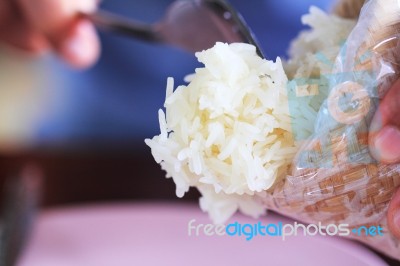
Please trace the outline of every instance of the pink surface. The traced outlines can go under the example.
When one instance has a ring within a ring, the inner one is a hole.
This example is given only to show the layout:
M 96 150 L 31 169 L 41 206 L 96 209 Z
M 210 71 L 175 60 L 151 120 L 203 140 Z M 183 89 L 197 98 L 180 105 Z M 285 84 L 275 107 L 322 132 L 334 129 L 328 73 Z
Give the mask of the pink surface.
M 322 236 L 308 237 L 301 236 L 291 237 L 284 241 L 277 237 L 256 237 L 247 242 L 243 237 L 217 236 L 188 236 L 188 222 L 192 219 L 196 219 L 195 224 L 204 223 L 210 223 L 208 216 L 200 211 L 197 205 L 146 203 L 148 204 L 134 204 L 102 205 L 57 209 L 44 211 L 40 216 L 37 222 L 28 248 L 20 261 L 19 266 L 110 266 L 155 265 L 277 265 L 364 265 L 387 265 L 380 258 L 366 248 L 348 240 Z M 277 215 L 272 214 L 257 221 L 237 214 L 231 221 L 254 224 L 259 221 L 264 223 L 291 222 Z

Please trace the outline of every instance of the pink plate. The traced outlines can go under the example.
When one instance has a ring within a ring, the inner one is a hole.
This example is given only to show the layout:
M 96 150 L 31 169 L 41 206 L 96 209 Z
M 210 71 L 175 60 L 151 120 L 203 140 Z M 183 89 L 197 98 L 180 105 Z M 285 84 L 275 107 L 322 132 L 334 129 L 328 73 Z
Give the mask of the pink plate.
M 199 236 L 195 236 L 195 230 L 189 237 L 188 224 L 190 220 L 195 219 L 194 225 L 211 223 L 207 215 L 201 212 L 197 205 L 160 203 L 91 205 L 80 207 L 63 208 L 43 211 L 38 219 L 30 242 L 18 265 L 23 266 L 110 266 L 155 265 L 252 265 L 336 265 L 387 265 L 383 260 L 366 248 L 354 242 L 329 236 L 293 236 L 284 241 L 280 237 L 258 236 L 247 242 L 243 236 L 207 236 L 203 233 Z M 249 223 L 254 224 L 261 220 L 262 224 L 283 222 L 284 224 L 294 222 L 273 213 L 257 221 L 237 214 L 230 222 Z

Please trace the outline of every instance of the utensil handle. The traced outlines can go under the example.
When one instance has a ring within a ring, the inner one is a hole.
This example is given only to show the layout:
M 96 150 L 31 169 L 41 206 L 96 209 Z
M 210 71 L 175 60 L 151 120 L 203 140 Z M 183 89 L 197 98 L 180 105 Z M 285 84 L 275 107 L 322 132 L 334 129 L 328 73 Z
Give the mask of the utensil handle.
M 103 10 L 99 10 L 94 13 L 90 14 L 81 14 L 86 18 L 93 22 L 97 26 L 102 29 L 131 37 L 137 38 L 145 41 L 152 42 L 160 42 L 161 40 L 160 34 L 156 31 L 152 25 L 139 22 L 117 15 Z

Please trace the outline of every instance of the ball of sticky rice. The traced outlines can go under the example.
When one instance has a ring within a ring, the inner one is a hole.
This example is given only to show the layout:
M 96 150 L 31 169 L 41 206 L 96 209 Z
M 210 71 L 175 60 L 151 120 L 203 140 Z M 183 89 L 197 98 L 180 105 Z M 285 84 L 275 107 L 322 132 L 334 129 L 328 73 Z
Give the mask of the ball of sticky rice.
M 188 84 L 175 87 L 173 79 L 168 78 L 164 110 L 160 109 L 158 115 L 160 127 L 160 134 L 144 141 L 150 148 L 155 159 L 166 172 L 166 176 L 174 180 L 177 197 L 181 197 L 192 187 L 196 187 L 201 193 L 200 205 L 203 210 L 208 212 L 215 223 L 222 223 L 238 210 L 255 218 L 266 211 L 260 200 L 275 183 L 289 174 L 290 165 L 298 149 L 298 145 L 293 136 L 293 121 L 302 127 L 295 129 L 303 131 L 300 135 L 305 136 L 312 134 L 315 119 L 323 98 L 304 97 L 302 106 L 292 105 L 289 112 L 288 89 L 288 77 L 279 57 L 274 61 L 259 58 L 253 45 L 242 43 L 217 43 L 214 47 L 196 54 L 198 61 L 205 65 L 186 78 Z M 332 66 L 315 59 L 315 54 L 322 50 L 332 57 L 338 53 L 341 41 L 340 36 L 347 36 L 349 23 L 328 15 L 317 9 L 313 9 L 304 21 L 317 29 L 302 33 L 291 49 L 292 57 L 303 60 L 293 60 L 286 63 L 287 73 L 292 78 L 300 75 L 316 77 L 322 73 L 328 72 Z M 319 25 L 327 26 L 327 31 L 342 32 L 328 38 Z
M 181 198 L 190 186 L 211 188 L 216 193 L 243 195 L 253 195 L 269 189 L 279 178 L 283 178 L 287 173 L 289 165 L 297 150 L 292 135 L 286 90 L 287 78 L 279 58 L 274 62 L 259 57 L 254 46 L 242 43 L 227 44 L 218 42 L 213 48 L 195 54 L 199 61 L 204 64 L 203 68 L 196 69 L 195 73 L 187 78 L 191 81 L 185 86 L 178 86 L 174 91 L 172 78 L 168 80 L 165 111 L 159 110 L 160 135 L 145 141 L 151 148 L 153 156 L 166 172 L 168 177 L 172 177 L 176 185 L 176 193 Z

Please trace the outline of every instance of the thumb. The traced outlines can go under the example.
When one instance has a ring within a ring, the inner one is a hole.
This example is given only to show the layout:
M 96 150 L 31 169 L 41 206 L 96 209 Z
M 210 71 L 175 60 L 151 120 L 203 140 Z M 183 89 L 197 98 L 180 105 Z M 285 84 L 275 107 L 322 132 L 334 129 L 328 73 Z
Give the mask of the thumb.
M 391 201 L 389 207 L 387 216 L 389 229 L 399 240 L 400 238 L 400 189 L 398 189 Z
M 392 87 L 381 102 L 375 115 L 371 123 L 370 128 L 369 138 L 370 150 L 373 157 L 379 161 L 385 163 L 393 163 L 400 162 L 400 80 L 398 80 Z

